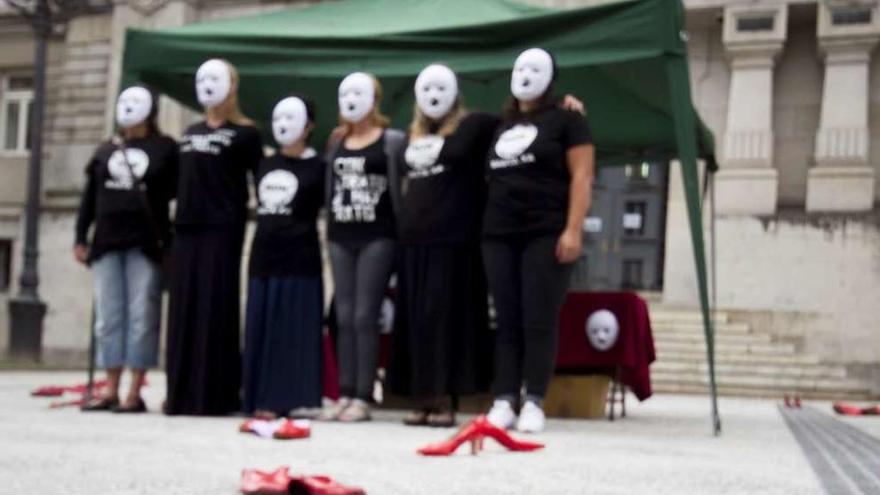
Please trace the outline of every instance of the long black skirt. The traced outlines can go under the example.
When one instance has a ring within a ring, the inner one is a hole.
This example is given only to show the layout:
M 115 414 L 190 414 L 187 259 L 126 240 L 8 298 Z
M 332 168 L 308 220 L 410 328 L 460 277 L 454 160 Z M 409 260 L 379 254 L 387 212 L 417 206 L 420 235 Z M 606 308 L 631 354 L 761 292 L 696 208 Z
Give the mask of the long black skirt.
M 251 414 L 257 410 L 271 411 L 284 416 L 293 409 L 301 407 L 317 407 L 321 406 L 322 384 L 321 365 L 323 317 L 323 298 L 322 281 L 319 277 L 255 277 L 250 279 L 246 315 L 244 366 L 244 412 Z
M 241 359 L 240 352 L 240 272 L 244 223 L 230 225 L 181 226 L 177 228 L 172 250 L 169 291 L 168 339 L 166 349 L 167 394 L 166 413 L 176 415 L 223 415 L 238 411 L 240 406 Z
M 486 282 L 479 247 L 471 244 L 436 244 L 432 245 L 404 245 L 401 250 L 398 272 L 398 283 L 389 382 L 393 393 L 418 399 L 434 399 L 449 395 L 461 396 L 487 390 L 491 379 L 492 361 L 492 343 L 488 325 Z

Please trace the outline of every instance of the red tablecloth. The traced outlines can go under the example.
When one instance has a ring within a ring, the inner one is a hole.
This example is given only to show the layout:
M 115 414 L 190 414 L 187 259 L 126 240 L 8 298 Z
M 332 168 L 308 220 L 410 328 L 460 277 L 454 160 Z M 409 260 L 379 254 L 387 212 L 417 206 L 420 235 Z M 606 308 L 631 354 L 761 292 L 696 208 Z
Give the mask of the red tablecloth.
M 647 305 L 643 299 L 631 292 L 608 293 L 594 292 L 570 292 L 564 304 L 560 319 L 560 339 L 556 365 L 558 369 L 621 367 L 621 381 L 630 388 L 640 401 L 652 396 L 649 366 L 656 358 L 650 320 Z M 614 313 L 619 323 L 619 335 L 617 341 L 611 348 L 604 352 L 596 349 L 591 345 L 586 332 L 588 318 L 596 311 L 606 309 Z

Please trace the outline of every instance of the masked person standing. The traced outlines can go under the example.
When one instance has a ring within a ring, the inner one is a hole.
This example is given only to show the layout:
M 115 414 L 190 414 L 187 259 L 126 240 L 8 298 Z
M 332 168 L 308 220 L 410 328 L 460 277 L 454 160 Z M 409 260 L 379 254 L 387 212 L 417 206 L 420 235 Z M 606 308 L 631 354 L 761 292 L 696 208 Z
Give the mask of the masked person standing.
M 258 200 L 256 233 L 251 246 L 245 335 L 244 368 L 244 412 L 268 419 L 287 414 L 296 408 L 316 408 L 321 406 L 321 345 L 323 318 L 322 264 L 316 223 L 318 213 L 324 202 L 326 164 L 307 143 L 315 118 L 313 102 L 303 97 L 291 96 L 281 100 L 273 109 L 272 130 L 280 151 L 261 161 L 255 177 Z
M 409 141 L 403 154 L 401 175 L 404 183 L 398 226 L 401 249 L 390 383 L 393 391 L 416 399 L 420 405 L 403 421 L 409 425 L 452 426 L 456 419 L 450 397 L 474 393 L 488 388 L 491 371 L 491 343 L 488 325 L 486 285 L 480 251 L 480 218 L 485 195 L 484 164 L 486 153 L 500 118 L 487 114 L 466 112 L 459 95 L 457 79 L 453 71 L 444 65 L 434 64 L 425 68 L 416 79 L 414 117 L 409 129 Z
M 90 265 L 93 272 L 95 328 L 98 363 L 106 369 L 109 385 L 103 397 L 84 405 L 85 411 L 108 410 L 124 413 L 147 411 L 140 392 L 148 369 L 157 366 L 161 311 L 160 263 L 170 233 L 169 202 L 174 197 L 178 162 L 177 143 L 161 134 L 156 124 L 157 105 L 152 94 L 140 85 L 123 90 L 117 99 L 116 120 L 120 130 L 118 135 L 98 148 L 86 168 L 87 179 L 77 219 L 74 255 L 77 261 Z M 131 370 L 132 379 L 127 398 L 119 401 L 119 384 L 124 366 Z M 89 242 L 89 230 L 94 223 L 94 234 Z
M 168 394 L 166 408 L 167 414 L 220 415 L 238 411 L 241 362 L 239 339 L 240 268 L 248 199 L 247 174 L 256 168 L 263 156 L 261 138 L 256 128 L 241 113 L 237 96 L 239 77 L 234 67 L 224 60 L 212 59 L 199 66 L 196 76 L 197 99 L 205 109 L 205 120 L 188 128 L 181 142 L 175 243 L 173 247 L 167 355 Z
M 528 432 L 543 431 L 545 421 L 542 403 L 555 366 L 559 314 L 568 286 L 573 263 L 580 256 L 583 219 L 590 205 L 594 163 L 594 149 L 589 128 L 583 116 L 559 108 L 553 96 L 556 67 L 552 56 L 541 48 L 525 50 L 516 60 L 511 77 L 512 97 L 504 114 L 504 121 L 490 149 L 488 161 L 488 195 L 483 224 L 483 249 L 487 278 L 497 313 L 498 323 L 495 352 L 494 403 L 487 419 L 497 426 Z M 520 397 L 524 385 L 526 396 Z
M 327 199 L 329 252 L 335 289 L 335 305 L 338 328 L 337 349 L 341 400 L 321 412 L 320 419 L 351 422 L 370 420 L 370 402 L 377 369 L 379 332 L 378 317 L 395 256 L 395 211 L 399 202 L 399 184 L 396 161 L 405 137 L 401 131 L 388 129 L 389 119 L 380 113 L 381 87 L 377 79 L 368 73 L 356 72 L 345 77 L 339 86 L 338 99 L 341 125 L 344 131 L 340 140 L 331 142 L 328 147 Z

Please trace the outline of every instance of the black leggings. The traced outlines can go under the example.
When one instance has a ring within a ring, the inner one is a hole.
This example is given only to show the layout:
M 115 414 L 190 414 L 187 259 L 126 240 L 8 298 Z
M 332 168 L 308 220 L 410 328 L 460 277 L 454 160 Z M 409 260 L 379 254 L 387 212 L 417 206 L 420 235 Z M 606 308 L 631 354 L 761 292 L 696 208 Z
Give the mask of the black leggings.
M 378 360 L 379 336 L 378 319 L 391 271 L 395 253 L 395 242 L 391 239 L 382 238 L 371 241 L 361 247 L 354 247 L 330 241 L 329 254 L 333 272 L 338 333 L 337 343 L 340 392 L 342 396 L 369 401 L 372 395 Z
M 559 313 L 567 291 L 573 264 L 560 264 L 554 257 L 558 236 L 547 236 L 520 240 L 485 240 L 482 245 L 488 284 L 496 310 L 498 327 L 496 333 L 494 393 L 496 397 L 511 400 L 515 405 L 519 400 L 521 387 L 525 381 L 527 399 L 540 402 L 546 393 L 549 381 L 554 371 L 558 340 L 558 327 Z

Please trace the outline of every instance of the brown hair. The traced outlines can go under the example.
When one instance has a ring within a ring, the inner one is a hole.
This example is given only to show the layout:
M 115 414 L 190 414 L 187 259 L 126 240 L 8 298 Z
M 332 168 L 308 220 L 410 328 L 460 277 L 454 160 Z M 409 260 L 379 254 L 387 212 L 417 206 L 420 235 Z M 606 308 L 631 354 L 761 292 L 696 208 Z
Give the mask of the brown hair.
M 373 74 L 366 74 L 372 79 L 374 88 L 374 104 L 372 112 L 369 116 L 373 125 L 384 128 L 388 128 L 390 125 L 390 118 L 383 114 L 381 111 L 380 105 L 383 93 L 380 81 Z M 349 135 L 354 125 L 342 118 L 341 113 L 339 116 L 339 125 L 344 128 L 344 135 Z
M 244 115 L 241 109 L 238 97 L 238 92 L 240 80 L 240 76 L 236 67 L 228 61 L 224 59 L 218 59 L 226 65 L 230 72 L 231 84 L 231 90 L 225 101 L 219 105 L 227 112 L 226 120 L 237 125 L 246 126 L 254 126 L 255 124 L 253 120 Z
M 439 124 L 439 128 L 436 133 L 442 137 L 446 137 L 454 133 L 457 129 L 460 123 L 468 113 L 459 96 L 456 100 L 453 106 L 440 122 L 436 122 L 426 117 L 417 104 L 415 104 L 413 114 L 413 119 L 409 127 L 410 139 L 416 139 L 430 134 L 432 124 Z

